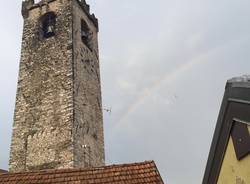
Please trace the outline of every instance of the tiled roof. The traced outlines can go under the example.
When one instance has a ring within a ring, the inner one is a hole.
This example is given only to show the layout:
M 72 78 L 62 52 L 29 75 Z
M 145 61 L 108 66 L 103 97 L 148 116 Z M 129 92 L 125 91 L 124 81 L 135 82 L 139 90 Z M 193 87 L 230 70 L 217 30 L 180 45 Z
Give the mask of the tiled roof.
M 139 163 L 107 166 L 95 168 L 85 169 L 69 169 L 49 170 L 37 171 L 33 172 L 11 173 L 5 173 L 0 174 L 0 183 L 3 184 L 54 184 L 58 183 L 69 184 L 163 184 L 163 182 L 155 164 L 153 161 L 145 161 L 147 162 Z
M 8 171 L 0 169 L 0 173 L 6 173 Z

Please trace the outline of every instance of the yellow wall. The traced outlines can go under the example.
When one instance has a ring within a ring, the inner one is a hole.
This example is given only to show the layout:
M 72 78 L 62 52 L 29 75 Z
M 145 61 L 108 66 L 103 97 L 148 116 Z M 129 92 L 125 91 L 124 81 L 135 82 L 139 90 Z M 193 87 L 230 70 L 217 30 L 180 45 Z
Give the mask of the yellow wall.
M 233 144 L 232 139 L 233 138 L 230 138 L 227 149 L 225 155 L 220 174 L 217 184 L 250 184 L 250 155 L 249 155 L 241 160 L 239 161 L 237 160 Z M 248 128 L 250 134 L 250 125 Z

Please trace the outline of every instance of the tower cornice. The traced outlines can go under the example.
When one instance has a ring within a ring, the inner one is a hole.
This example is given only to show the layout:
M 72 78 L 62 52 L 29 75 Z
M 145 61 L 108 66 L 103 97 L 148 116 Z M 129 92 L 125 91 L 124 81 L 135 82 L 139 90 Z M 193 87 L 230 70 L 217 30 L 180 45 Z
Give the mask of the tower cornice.
M 40 7 L 45 6 L 52 2 L 56 1 L 58 0 L 42 0 L 36 3 L 35 4 L 34 0 L 24 0 L 22 3 L 22 14 L 24 18 L 28 18 L 29 16 L 29 11 L 36 8 Z M 85 0 L 74 0 L 77 1 L 80 6 L 84 12 L 85 12 L 88 17 L 93 23 L 97 29 L 97 31 L 99 27 L 98 24 L 98 20 L 95 15 L 95 14 L 90 12 L 90 7 L 86 2 Z

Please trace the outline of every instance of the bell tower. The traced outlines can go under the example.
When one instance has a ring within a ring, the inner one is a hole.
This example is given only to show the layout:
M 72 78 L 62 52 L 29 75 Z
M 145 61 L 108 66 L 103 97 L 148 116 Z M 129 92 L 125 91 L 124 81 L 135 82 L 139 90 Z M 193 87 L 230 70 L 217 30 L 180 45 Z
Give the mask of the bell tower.
M 15 108 L 12 139 L 10 155 L 9 168 L 11 172 L 39 170 L 45 169 L 93 167 L 104 165 L 104 143 L 101 90 L 97 32 L 98 34 L 98 21 L 94 14 L 90 14 L 89 5 L 83 0 L 40 0 L 38 3 L 33 0 L 26 0 L 22 2 L 22 13 L 24 21 L 21 56 Z

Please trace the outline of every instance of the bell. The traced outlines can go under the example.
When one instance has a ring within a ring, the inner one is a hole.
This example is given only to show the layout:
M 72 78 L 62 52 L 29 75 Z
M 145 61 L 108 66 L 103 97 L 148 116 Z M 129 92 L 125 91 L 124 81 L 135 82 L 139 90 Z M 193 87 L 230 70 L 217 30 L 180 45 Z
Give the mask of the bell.
M 51 25 L 49 25 L 47 31 L 47 33 L 53 33 L 53 26 Z

